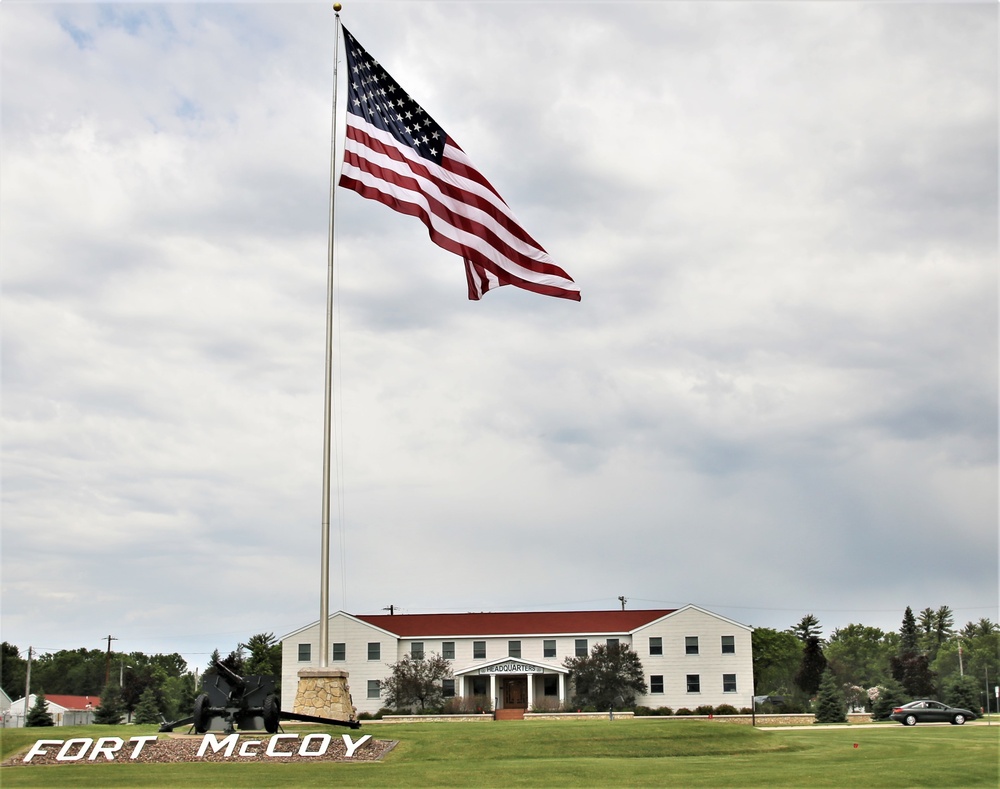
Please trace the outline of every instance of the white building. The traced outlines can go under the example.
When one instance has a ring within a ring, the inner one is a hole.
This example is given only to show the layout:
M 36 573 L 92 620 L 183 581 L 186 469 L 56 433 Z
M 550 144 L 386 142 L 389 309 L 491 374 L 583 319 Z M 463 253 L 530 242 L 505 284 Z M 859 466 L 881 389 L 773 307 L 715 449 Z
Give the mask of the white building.
M 564 659 L 589 654 L 595 643 L 627 644 L 641 660 L 649 693 L 636 699 L 636 704 L 652 707 L 690 708 L 728 704 L 738 709 L 752 706 L 753 687 L 751 639 L 752 628 L 693 605 L 674 610 L 632 610 L 440 614 L 354 615 L 341 611 L 330 616 L 328 667 L 348 671 L 353 703 L 359 713 L 374 713 L 383 706 L 379 683 L 391 673 L 390 665 L 407 655 L 441 655 L 450 661 L 454 680 L 446 681 L 445 696 L 481 697 L 497 709 L 530 709 L 562 707 L 572 700 Z M 318 667 L 319 621 L 282 637 L 282 709 L 292 710 L 300 668 Z
M 94 712 L 100 705 L 100 696 L 80 696 L 60 694 L 45 694 L 46 708 L 53 720 L 54 726 L 69 726 L 88 725 L 93 723 Z M 13 701 L 3 715 L 3 727 L 15 728 L 23 726 L 26 712 L 30 711 L 36 701 L 36 694 L 30 694 L 26 704 L 24 698 Z

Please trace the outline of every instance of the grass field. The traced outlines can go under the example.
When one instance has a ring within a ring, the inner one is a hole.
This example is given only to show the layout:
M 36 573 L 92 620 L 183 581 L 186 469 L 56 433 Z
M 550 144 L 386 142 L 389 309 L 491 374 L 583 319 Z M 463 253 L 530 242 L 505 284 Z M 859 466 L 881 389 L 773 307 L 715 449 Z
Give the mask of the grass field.
M 369 724 L 361 730 L 377 739 L 399 740 L 399 745 L 380 763 L 316 763 L 132 764 L 122 763 L 11 767 L 0 770 L 2 787 L 327 787 L 610 787 L 614 786 L 753 787 L 997 787 L 1000 783 L 1000 725 L 843 727 L 766 730 L 718 722 L 621 720 L 617 721 Z M 155 726 L 116 727 L 90 727 L 1 730 L 0 751 L 4 760 L 42 738 L 130 736 L 155 733 Z M 290 731 L 328 731 L 337 738 L 344 730 L 315 726 Z

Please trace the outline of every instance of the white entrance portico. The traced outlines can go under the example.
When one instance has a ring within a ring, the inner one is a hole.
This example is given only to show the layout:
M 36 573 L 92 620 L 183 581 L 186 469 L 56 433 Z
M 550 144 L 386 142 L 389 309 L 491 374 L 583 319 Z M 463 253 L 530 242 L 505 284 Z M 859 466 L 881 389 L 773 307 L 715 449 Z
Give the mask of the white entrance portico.
M 535 707 L 538 699 L 548 698 L 561 707 L 566 701 L 568 669 L 562 666 L 518 658 L 506 657 L 454 671 L 455 691 L 457 697 L 487 696 L 496 709 L 516 709 L 529 710 Z

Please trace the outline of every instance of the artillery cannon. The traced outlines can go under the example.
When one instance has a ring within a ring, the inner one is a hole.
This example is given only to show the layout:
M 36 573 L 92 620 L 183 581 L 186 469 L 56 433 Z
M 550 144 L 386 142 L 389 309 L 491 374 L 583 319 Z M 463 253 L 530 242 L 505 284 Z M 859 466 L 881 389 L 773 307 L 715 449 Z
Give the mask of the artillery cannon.
M 164 721 L 158 731 L 169 732 L 176 726 L 191 724 L 197 733 L 202 734 L 211 730 L 232 734 L 237 727 L 242 730 L 265 730 L 270 733 L 278 732 L 280 720 L 293 720 L 360 728 L 360 722 L 355 720 L 344 721 L 281 711 L 279 698 L 275 692 L 276 677 L 263 675 L 240 676 L 219 661 L 212 661 L 217 673 L 202 675 L 202 693 L 195 698 L 193 713 L 190 717 L 171 722 Z

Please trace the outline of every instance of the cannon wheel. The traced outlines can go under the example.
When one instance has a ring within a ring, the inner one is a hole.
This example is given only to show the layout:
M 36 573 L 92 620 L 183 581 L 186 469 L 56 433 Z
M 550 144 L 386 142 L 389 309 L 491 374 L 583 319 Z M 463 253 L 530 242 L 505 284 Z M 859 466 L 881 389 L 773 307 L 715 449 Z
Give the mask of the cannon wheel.
M 265 697 L 263 704 L 262 712 L 265 730 L 269 733 L 275 733 L 278 729 L 280 717 L 280 704 L 275 694 L 270 694 Z
M 197 697 L 194 704 L 193 717 L 193 724 L 197 733 L 202 734 L 207 733 L 211 715 L 209 704 L 209 695 L 204 693 Z

